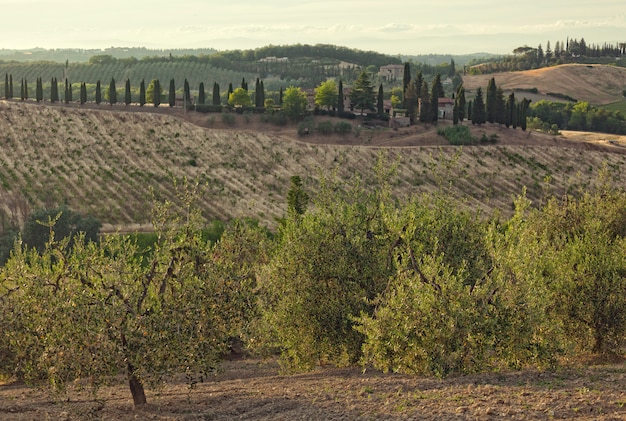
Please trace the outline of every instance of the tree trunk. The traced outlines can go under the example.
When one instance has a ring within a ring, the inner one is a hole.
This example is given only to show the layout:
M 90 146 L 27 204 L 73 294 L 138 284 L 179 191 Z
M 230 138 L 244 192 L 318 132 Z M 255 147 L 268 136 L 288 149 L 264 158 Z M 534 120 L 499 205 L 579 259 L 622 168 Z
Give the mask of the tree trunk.
M 128 369 L 129 385 L 133 399 L 134 405 L 136 407 L 145 405 L 147 402 L 143 385 L 140 379 L 136 376 L 134 368 L 132 364 L 128 363 Z

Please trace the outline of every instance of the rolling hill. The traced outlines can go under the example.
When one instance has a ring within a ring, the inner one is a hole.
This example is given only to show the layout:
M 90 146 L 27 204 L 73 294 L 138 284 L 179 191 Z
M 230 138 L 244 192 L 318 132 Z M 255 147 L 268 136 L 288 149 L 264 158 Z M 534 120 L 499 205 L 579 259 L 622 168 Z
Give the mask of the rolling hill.
M 626 167 L 626 147 L 572 142 L 542 134 L 491 126 L 472 129 L 477 133 L 496 134 L 500 140 L 496 145 L 459 148 L 446 145 L 434 127 L 420 125 L 397 131 L 382 129 L 371 131 L 358 128 L 347 136 L 298 138 L 293 127 L 281 128 L 260 122 L 257 116 L 236 116 L 235 127 L 225 126 L 219 115 L 185 114 L 180 110 L 165 108 L 114 107 L 104 106 L 97 110 L 57 105 L 0 101 L 0 216 L 5 228 L 10 221 L 20 222 L 33 209 L 67 204 L 73 210 L 98 216 L 107 231 L 149 230 L 152 196 L 181 206 L 172 179 L 186 177 L 206 184 L 205 192 L 197 201 L 208 218 L 227 219 L 250 216 L 273 228 L 285 211 L 290 176 L 299 174 L 314 197 L 321 176 L 336 168 L 338 178 L 349 180 L 359 173 L 368 186 L 377 186 L 372 169 L 380 153 L 386 154 L 388 162 L 398 162 L 397 176 L 392 180 L 393 192 L 400 198 L 440 189 L 465 199 L 469 206 L 487 211 L 499 209 L 506 214 L 511 212 L 512 198 L 528 186 L 528 196 L 537 204 L 549 191 L 559 195 L 589 186 L 605 163 L 615 185 L 623 187 Z
M 554 96 L 550 97 L 549 93 L 564 95 L 580 101 L 586 101 L 593 105 L 604 105 L 624 100 L 623 91 L 626 87 L 626 68 L 604 65 L 567 64 L 533 70 L 480 75 L 463 76 L 464 87 L 468 91 L 473 92 L 479 87 L 485 90 L 489 80 L 493 77 L 498 87 L 502 87 L 504 91 L 537 89 L 538 95 L 534 96 L 525 91 L 519 95 L 535 100 L 542 98 L 555 100 Z

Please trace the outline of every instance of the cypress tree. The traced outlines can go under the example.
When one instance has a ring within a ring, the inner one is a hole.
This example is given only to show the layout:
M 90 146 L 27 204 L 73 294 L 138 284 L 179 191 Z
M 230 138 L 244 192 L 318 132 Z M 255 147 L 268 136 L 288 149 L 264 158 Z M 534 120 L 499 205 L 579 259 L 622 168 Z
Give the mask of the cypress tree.
M 501 87 L 497 87 L 496 94 L 495 120 L 499 124 L 505 124 L 506 104 L 504 97 L 504 93 Z
M 154 106 L 157 107 L 161 104 L 161 88 L 159 79 L 155 79 L 154 83 L 153 102 Z
M 417 111 L 418 103 L 417 89 L 415 84 L 416 80 L 414 79 L 409 85 L 405 93 L 405 97 L 406 111 L 410 119 L 411 124 L 415 124 L 418 119 Z
M 51 80 L 51 95 L 50 93 L 51 102 L 57 102 L 59 98 L 58 97 L 58 86 L 57 79 L 53 77 Z
M 69 103 L 70 99 L 69 98 L 69 82 L 67 78 L 65 80 L 64 97 L 64 101 L 66 104 Z
M 414 82 L 416 89 L 417 98 L 421 98 L 421 87 L 422 89 L 424 79 L 421 71 L 419 71 L 416 75 L 414 79 Z
M 406 62 L 404 63 L 403 82 L 403 107 L 408 110 L 409 106 L 407 99 L 407 91 L 411 82 L 411 78 L 410 63 Z
M 431 121 L 435 123 L 438 121 L 439 109 L 438 105 L 439 101 L 439 98 L 443 96 L 443 89 L 441 81 L 441 77 L 438 72 L 433 80 L 432 85 L 430 100 L 431 108 Z
M 255 87 L 255 107 L 261 107 L 260 102 L 261 95 L 260 94 L 260 81 L 258 77 L 256 78 Z
M 233 87 L 232 83 L 229 83 L 229 85 L 227 93 L 227 102 L 234 90 L 233 91 Z
M 116 83 L 114 78 L 112 78 L 112 79 L 109 86 L 109 102 L 111 106 L 117 103 L 117 98 Z
M 24 80 L 24 96 L 25 100 L 28 100 L 29 96 L 28 85 L 26 77 Z
M 145 81 L 143 78 L 140 84 L 139 103 L 139 104 L 142 108 L 145 104 L 146 102 L 146 90 Z
M 95 101 L 98 106 L 100 104 L 102 99 L 101 86 L 100 80 L 98 80 L 96 84 L 95 97 Z
M 495 82 L 495 78 L 492 77 L 488 83 L 486 95 L 486 121 L 491 122 L 489 123 L 494 123 L 496 119 L 496 114 L 497 90 Z
M 420 122 L 427 123 L 432 121 L 431 112 L 430 98 L 428 86 L 426 80 L 422 80 L 422 85 L 420 90 L 419 117 Z
M 24 79 L 22 77 L 21 82 L 20 93 L 20 97 L 21 101 L 24 101 L 25 99 L 24 83 Z
M 282 86 L 279 91 L 279 105 L 282 106 L 283 100 L 283 91 Z
M 241 87 L 242 88 L 247 91 L 248 91 L 248 85 L 246 81 L 245 82 L 245 78 L 242 78 Z
M 175 104 L 176 93 L 175 90 L 175 82 L 173 78 L 170 80 L 168 98 L 169 106 L 174 108 Z
M 199 86 L 198 103 L 203 105 L 204 103 L 205 105 L 205 92 L 204 83 L 202 82 L 200 82 Z
M 36 101 L 39 102 L 43 100 L 43 90 L 42 79 L 43 78 L 39 77 L 36 82 Z
M 473 104 L 471 100 L 469 100 L 467 106 L 467 118 L 470 122 L 472 120 L 472 116 Z
M 458 86 L 457 93 L 455 100 L 455 104 L 456 102 L 458 105 L 458 118 L 460 122 L 463 122 L 465 118 L 466 114 L 466 105 L 465 90 L 462 84 Z
M 260 107 L 264 107 L 265 101 L 265 94 L 264 87 L 264 83 L 261 79 L 260 86 Z
M 125 84 L 125 105 L 130 105 L 132 101 L 131 89 L 131 85 L 130 80 L 128 77 Z
M 187 105 L 191 104 L 191 99 L 190 88 L 188 80 L 185 77 L 184 84 L 183 93 L 184 97 L 183 100 L 183 106 L 186 107 Z
M 10 74 L 9 77 L 9 94 L 8 99 L 12 99 L 14 97 L 13 86 L 13 81 L 12 74 Z
M 382 117 L 384 113 L 384 99 L 383 97 L 384 95 L 382 83 L 379 86 L 378 94 L 377 99 L 377 111 L 379 116 Z
M 343 87 L 343 83 L 341 79 L 339 80 L 338 91 L 338 102 L 337 109 L 339 114 L 343 113 L 344 111 L 344 102 Z M 281 94 L 282 92 L 282 87 L 281 89 Z
M 220 88 L 218 83 L 214 81 L 212 96 L 212 104 L 217 106 L 221 104 Z
M 477 124 L 480 125 L 486 122 L 486 114 L 485 105 L 481 88 L 479 87 L 477 90 L 476 96 L 473 102 L 472 119 L 472 124 L 475 125 Z
M 87 99 L 87 94 L 86 83 L 84 82 L 82 82 L 80 88 L 80 101 L 81 105 L 86 103 Z

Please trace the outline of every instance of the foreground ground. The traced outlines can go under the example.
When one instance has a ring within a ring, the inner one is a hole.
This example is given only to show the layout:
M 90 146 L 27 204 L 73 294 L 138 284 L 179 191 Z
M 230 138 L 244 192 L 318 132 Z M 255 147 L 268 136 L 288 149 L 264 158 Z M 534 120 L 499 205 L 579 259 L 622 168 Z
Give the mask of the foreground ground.
M 16 383 L 0 386 L 0 419 L 17 421 L 57 419 L 74 420 L 98 419 L 105 420 L 235 420 L 390 420 L 541 419 L 626 420 L 626 366 L 624 362 L 594 366 L 564 368 L 556 372 L 525 371 L 463 376 L 442 380 L 420 377 L 382 374 L 372 370 L 324 368 L 310 374 L 279 376 L 276 362 L 245 359 L 226 362 L 217 376 L 190 389 L 183 381 L 169 383 L 160 390 L 148 394 L 149 405 L 142 409 L 134 409 L 128 388 L 121 377 L 116 385 L 100 390 L 96 399 L 88 392 L 71 392 L 68 397 L 53 399 L 46 394 Z

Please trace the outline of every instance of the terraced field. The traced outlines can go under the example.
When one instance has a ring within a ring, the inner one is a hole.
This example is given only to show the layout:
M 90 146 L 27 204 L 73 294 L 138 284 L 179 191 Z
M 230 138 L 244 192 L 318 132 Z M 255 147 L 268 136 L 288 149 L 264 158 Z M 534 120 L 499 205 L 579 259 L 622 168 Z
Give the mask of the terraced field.
M 259 122 L 257 116 L 238 116 L 233 127 L 222 124 L 219 115 L 186 115 L 180 110 L 162 108 L 158 110 L 102 106 L 98 109 L 2 101 L 0 108 L 0 203 L 5 220 L 21 221 L 33 209 L 64 204 L 75 210 L 97 216 L 105 225 L 105 229 L 128 231 L 149 229 L 152 197 L 178 203 L 173 179 L 184 177 L 198 180 L 207 186 L 199 204 L 207 217 L 226 220 L 249 215 L 272 227 L 286 209 L 285 200 L 291 175 L 300 175 L 311 192 L 315 192 L 321 175 L 336 169 L 338 178 L 349 179 L 359 174 L 374 188 L 376 182 L 371 170 L 382 151 L 389 163 L 397 162 L 397 176 L 393 181 L 393 191 L 400 198 L 442 188 L 455 195 L 466 198 L 470 206 L 488 211 L 499 209 L 506 214 L 511 211 L 512 198 L 527 187 L 529 197 L 537 203 L 549 192 L 559 195 L 589 186 L 604 165 L 608 168 L 612 182 L 623 187 L 626 167 L 626 149 L 618 144 L 575 142 L 538 133 L 516 131 L 494 126 L 471 128 L 477 133 L 498 134 L 499 144 L 459 148 L 447 145 L 432 126 L 419 126 L 397 131 L 382 129 L 371 131 L 357 128 L 349 135 L 297 137 L 294 127 L 280 128 Z

